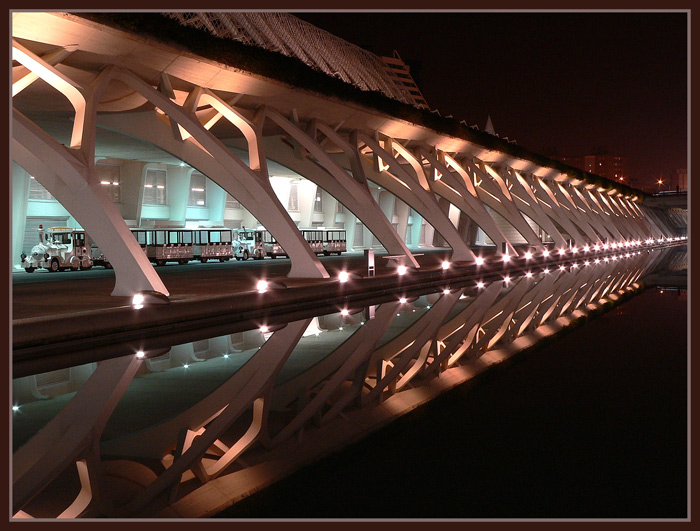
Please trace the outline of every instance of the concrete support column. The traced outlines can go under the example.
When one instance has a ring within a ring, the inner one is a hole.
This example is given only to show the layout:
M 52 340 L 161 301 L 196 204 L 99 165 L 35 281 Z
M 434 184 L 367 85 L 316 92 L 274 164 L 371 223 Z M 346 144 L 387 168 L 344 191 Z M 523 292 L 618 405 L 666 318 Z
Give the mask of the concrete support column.
M 26 219 L 30 180 L 30 176 L 20 165 L 13 161 L 12 167 L 12 249 L 11 262 L 14 268 L 20 268 L 20 256 L 23 251 L 28 254 L 31 249 L 23 250 L 24 238 L 24 234 Z
M 313 182 L 305 179 L 298 182 L 298 196 L 300 215 L 300 222 L 299 226 L 303 228 L 310 228 L 312 225 L 312 221 L 317 189 L 317 185 Z
M 337 199 L 323 190 L 321 190 L 322 198 L 323 226 L 328 227 L 334 227 L 338 226 L 336 219 L 338 204 Z M 346 220 L 349 214 L 345 212 Z M 347 222 L 345 227 L 347 232 Z
M 124 220 L 139 220 L 141 216 L 145 176 L 145 172 L 146 162 L 124 160 L 121 165 L 120 172 L 120 196 L 121 200 L 120 211 Z
M 219 226 L 223 225 L 226 201 L 226 191 L 213 181 L 208 178 L 207 187 L 207 204 L 209 211 L 209 221 L 212 226 Z
M 190 187 L 190 177 L 192 172 L 192 168 L 168 165 L 167 170 L 166 194 L 170 215 L 170 224 L 174 226 L 184 226 L 186 219 L 186 213 Z
M 395 200 L 395 216 L 397 220 L 397 231 L 400 237 L 405 241 L 407 240 L 408 219 L 411 210 L 409 206 L 404 202 L 399 200 Z

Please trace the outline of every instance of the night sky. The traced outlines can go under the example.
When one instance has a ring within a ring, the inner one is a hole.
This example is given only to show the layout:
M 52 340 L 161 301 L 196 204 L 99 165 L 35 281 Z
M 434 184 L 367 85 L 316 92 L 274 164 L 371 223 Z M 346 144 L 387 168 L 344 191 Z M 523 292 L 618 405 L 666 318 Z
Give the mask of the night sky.
M 587 13 L 565 12 L 430 12 L 416 13 L 397 12 L 369 13 L 350 12 L 320 13 L 294 12 L 296 16 L 379 55 L 391 55 L 394 49 L 408 65 L 430 108 L 483 129 L 490 115 L 496 133 L 538 154 L 576 157 L 601 151 L 628 157 L 632 186 L 640 188 L 681 168 L 688 168 L 688 37 L 686 12 L 603 12 Z

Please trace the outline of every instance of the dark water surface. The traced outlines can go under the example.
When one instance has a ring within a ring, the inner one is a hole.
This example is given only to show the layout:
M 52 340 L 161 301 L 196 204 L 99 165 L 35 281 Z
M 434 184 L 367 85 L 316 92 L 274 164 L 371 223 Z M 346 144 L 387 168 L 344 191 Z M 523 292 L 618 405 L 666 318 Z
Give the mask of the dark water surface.
M 403 518 L 414 519 L 601 518 L 646 519 L 687 517 L 687 406 L 688 366 L 687 295 L 648 289 L 618 307 L 535 352 L 524 354 L 439 398 L 351 447 L 317 462 L 221 513 L 218 518 Z

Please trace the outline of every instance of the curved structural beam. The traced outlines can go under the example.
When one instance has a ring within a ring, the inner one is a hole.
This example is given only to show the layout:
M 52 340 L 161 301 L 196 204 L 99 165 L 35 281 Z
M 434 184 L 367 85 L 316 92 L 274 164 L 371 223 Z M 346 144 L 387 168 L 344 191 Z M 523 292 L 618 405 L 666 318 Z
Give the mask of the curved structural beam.
M 103 118 L 103 122 L 154 144 L 172 153 L 197 168 L 241 202 L 270 232 L 284 248 L 291 260 L 290 277 L 328 278 L 329 275 L 309 246 L 277 197 L 270 183 L 265 166 L 259 158 L 260 171 L 251 169 L 193 116 L 159 92 L 129 72 L 114 68 L 113 76 L 139 92 L 187 131 L 193 138 L 182 141 L 175 139 L 170 132 L 166 135 L 159 131 L 155 120 L 143 119 L 140 112 L 136 116 L 118 115 Z M 260 141 L 252 151 L 260 152 L 261 147 Z M 141 121 L 141 127 L 136 125 L 137 121 Z

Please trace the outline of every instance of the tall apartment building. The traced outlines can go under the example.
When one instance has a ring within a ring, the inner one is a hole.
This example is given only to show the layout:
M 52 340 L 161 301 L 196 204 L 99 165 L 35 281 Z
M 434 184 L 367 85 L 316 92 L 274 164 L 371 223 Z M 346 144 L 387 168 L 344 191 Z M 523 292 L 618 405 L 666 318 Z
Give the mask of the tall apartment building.
M 568 157 L 570 156 L 555 156 L 554 158 L 571 166 L 585 171 L 611 180 L 630 184 L 630 177 L 628 169 L 628 161 L 627 157 L 607 154 L 599 154 L 597 155 L 591 155 Z

